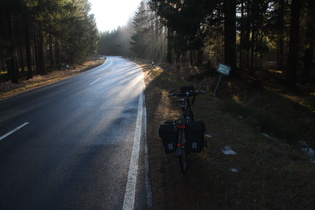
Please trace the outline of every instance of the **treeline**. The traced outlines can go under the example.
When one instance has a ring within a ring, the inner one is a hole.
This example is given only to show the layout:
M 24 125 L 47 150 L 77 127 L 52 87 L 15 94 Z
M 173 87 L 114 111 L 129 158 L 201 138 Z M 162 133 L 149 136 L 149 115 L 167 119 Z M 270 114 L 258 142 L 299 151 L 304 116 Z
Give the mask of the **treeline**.
M 133 28 L 131 24 L 127 24 L 126 26 L 120 26 L 116 29 L 112 31 L 110 31 L 100 32 L 100 36 L 98 50 L 98 54 L 103 55 L 123 56 L 132 57 L 131 46 L 130 41 L 131 43 L 131 35 L 133 32 Z
M 35 74 L 46 74 L 47 67 L 56 67 L 61 70 L 62 65 L 75 63 L 84 61 L 89 55 L 96 53 L 99 36 L 95 21 L 94 16 L 89 14 L 90 6 L 88 0 L 1 0 L 0 9 L 0 47 L 1 71 L 6 71 L 9 79 L 14 83 L 18 83 L 21 73 L 27 74 L 27 78 L 31 78 Z
M 234 72 L 245 70 L 252 72 L 256 69 L 262 67 L 264 60 L 275 61 L 277 69 L 282 71 L 285 76 L 286 86 L 294 88 L 299 80 L 310 81 L 314 73 L 315 10 L 315 1 L 311 0 L 148 0 L 142 2 L 131 23 L 133 30 L 131 34 L 131 51 L 138 57 L 147 58 L 157 61 L 166 61 L 177 66 L 184 62 L 188 62 L 192 67 L 207 63 L 214 66 L 221 62 L 232 67 Z

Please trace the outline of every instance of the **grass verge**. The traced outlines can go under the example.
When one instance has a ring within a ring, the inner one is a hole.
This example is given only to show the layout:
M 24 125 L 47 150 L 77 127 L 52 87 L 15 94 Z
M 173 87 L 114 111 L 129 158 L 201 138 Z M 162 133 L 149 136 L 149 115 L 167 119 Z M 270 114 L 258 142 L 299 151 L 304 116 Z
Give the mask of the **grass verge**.
M 6 98 L 26 91 L 39 87 L 53 83 L 66 78 L 82 72 L 90 69 L 102 64 L 106 60 L 102 60 L 96 59 L 97 60 L 92 60 L 88 61 L 81 65 L 77 65 L 75 69 L 70 71 L 72 72 L 70 73 L 65 70 L 51 70 L 45 75 L 37 75 L 32 78 L 28 80 L 21 80 L 18 84 L 14 84 L 9 81 L 4 82 L 0 82 L 0 99 Z
M 236 95 L 224 101 L 224 105 L 223 110 L 233 113 L 244 119 L 251 125 L 259 128 L 260 130 L 278 138 L 292 145 L 296 145 L 299 141 L 304 141 L 313 147 L 315 147 L 315 116 L 314 112 L 315 108 L 315 104 L 312 98 L 314 96 L 294 96 L 286 94 L 280 94 L 262 89 L 264 90 L 246 92 Z
M 315 167 L 304 154 L 291 145 L 282 140 L 263 134 L 267 131 L 280 135 L 276 131 L 288 139 L 302 132 L 297 124 L 293 129 L 288 123 L 297 121 L 295 117 L 299 116 L 298 120 L 303 121 L 308 129 L 314 123 L 313 119 L 306 114 L 310 112 L 291 101 L 287 102 L 284 97 L 273 93 L 269 95 L 264 92 L 253 92 L 228 98 L 220 99 L 207 95 L 197 97 L 196 102 L 193 108 L 196 120 L 204 120 L 207 126 L 207 132 L 211 137 L 207 139 L 209 147 L 199 154 L 190 155 L 191 164 L 188 173 L 184 176 L 179 169 L 178 162 L 174 156 L 164 154 L 162 144 L 157 134 L 159 124 L 171 119 L 175 119 L 178 113 L 178 109 L 167 96 L 168 90 L 188 83 L 159 68 L 145 71 L 146 79 L 146 97 L 147 105 L 156 107 L 148 110 L 148 142 L 151 171 L 152 190 L 155 199 L 154 204 L 154 209 L 310 209 L 314 208 L 315 202 L 313 198 L 315 194 Z M 232 149 L 237 154 L 231 155 L 223 154 L 226 149 Z M 287 107 L 289 103 L 291 107 L 282 110 L 282 106 Z M 272 102 L 272 108 L 268 108 Z M 278 117 L 283 115 L 287 118 Z M 150 66 L 143 66 L 146 69 Z M 310 132 L 307 136 L 312 136 Z

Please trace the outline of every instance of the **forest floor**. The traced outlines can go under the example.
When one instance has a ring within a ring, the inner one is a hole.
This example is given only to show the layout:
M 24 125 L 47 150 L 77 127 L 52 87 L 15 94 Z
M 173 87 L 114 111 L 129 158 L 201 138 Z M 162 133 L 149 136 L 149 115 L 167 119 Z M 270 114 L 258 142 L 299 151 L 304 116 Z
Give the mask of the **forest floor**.
M 144 71 L 146 87 L 145 92 L 147 112 L 147 138 L 149 157 L 151 186 L 153 195 L 153 209 L 160 209 L 313 209 L 315 205 L 315 158 L 314 154 L 315 142 L 315 87 L 311 85 L 299 85 L 299 92 L 294 94 L 288 92 L 282 88 L 280 74 L 273 69 L 258 71 L 251 75 L 241 75 L 235 78 L 225 77 L 220 83 L 216 97 L 211 96 L 219 76 L 214 71 L 210 71 L 205 68 L 192 68 L 188 67 L 176 68 L 171 66 L 155 67 L 152 71 L 146 62 L 137 61 Z M 170 89 L 177 88 L 186 84 L 192 84 L 206 87 L 209 93 L 197 97 L 193 109 L 196 120 L 203 120 L 206 124 L 206 139 L 208 143 L 208 148 L 204 148 L 201 153 L 190 155 L 190 166 L 186 174 L 181 173 L 177 158 L 172 154 L 165 154 L 158 132 L 160 124 L 178 118 L 179 110 L 173 100 L 167 96 Z M 69 76 L 64 70 L 52 72 L 45 76 L 37 77 L 30 81 L 22 81 L 19 88 L 7 83 L 1 83 L 0 96 L 2 98 L 62 79 Z M 80 69 L 88 69 L 104 61 L 91 62 L 83 68 L 77 67 L 72 75 Z

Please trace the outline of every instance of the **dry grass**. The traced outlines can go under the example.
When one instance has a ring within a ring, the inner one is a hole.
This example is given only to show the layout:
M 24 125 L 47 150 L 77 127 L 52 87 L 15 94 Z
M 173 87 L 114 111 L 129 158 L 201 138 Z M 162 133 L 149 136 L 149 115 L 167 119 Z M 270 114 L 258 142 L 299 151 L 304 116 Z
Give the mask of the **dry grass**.
M 264 120 L 267 124 L 277 118 L 281 123 L 280 116 L 284 115 L 294 121 L 296 116 L 305 117 L 308 110 L 296 108 L 296 103 L 288 102 L 284 104 L 283 97 L 274 93 L 270 95 L 260 91 L 253 91 L 237 95 L 226 95 L 220 99 L 209 96 L 198 96 L 193 108 L 196 120 L 201 119 L 205 121 L 207 126 L 207 132 L 212 136 L 207 139 L 209 147 L 199 154 L 190 155 L 191 165 L 187 175 L 181 174 L 176 158 L 172 155 L 165 155 L 157 131 L 160 123 L 167 120 L 176 118 L 177 108 L 170 100 L 165 93 L 171 89 L 187 83 L 186 81 L 176 78 L 174 73 L 170 73 L 156 67 L 153 71 L 145 70 L 146 76 L 146 96 L 148 116 L 148 142 L 151 172 L 151 178 L 155 209 L 313 209 L 315 204 L 313 197 L 315 193 L 315 165 L 310 162 L 308 158 L 293 145 L 288 144 L 281 139 L 264 134 L 259 126 Z M 232 155 L 225 155 L 222 151 L 227 145 L 238 154 Z M 307 126 L 313 126 L 314 118 L 307 117 L 308 122 Z M 279 126 L 280 132 L 287 132 Z M 239 109 L 242 114 L 248 116 L 240 116 Z M 149 69 L 149 66 L 144 66 L 144 69 Z M 233 101 L 232 108 L 228 106 Z M 232 88 L 233 84 L 227 87 Z
M 29 90 L 49 84 L 56 82 L 79 73 L 83 71 L 99 65 L 103 63 L 106 60 L 91 60 L 91 61 L 84 62 L 86 63 L 80 65 L 76 65 L 76 67 L 71 69 L 71 73 L 65 70 L 52 70 L 48 73 L 45 75 L 37 75 L 32 78 L 28 80 L 21 80 L 18 84 L 14 84 L 9 81 L 3 82 L 0 83 L 0 99 L 6 98 Z

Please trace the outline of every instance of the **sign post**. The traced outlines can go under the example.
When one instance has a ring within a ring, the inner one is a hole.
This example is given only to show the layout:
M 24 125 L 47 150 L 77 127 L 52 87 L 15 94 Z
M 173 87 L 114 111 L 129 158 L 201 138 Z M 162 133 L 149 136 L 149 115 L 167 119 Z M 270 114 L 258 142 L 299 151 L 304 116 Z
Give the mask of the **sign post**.
M 219 64 L 217 71 L 220 73 L 220 76 L 214 92 L 213 96 L 215 96 L 217 90 L 222 77 L 222 75 L 224 75 L 228 76 L 230 73 L 231 69 L 232 68 L 228 66 L 223 64 Z

